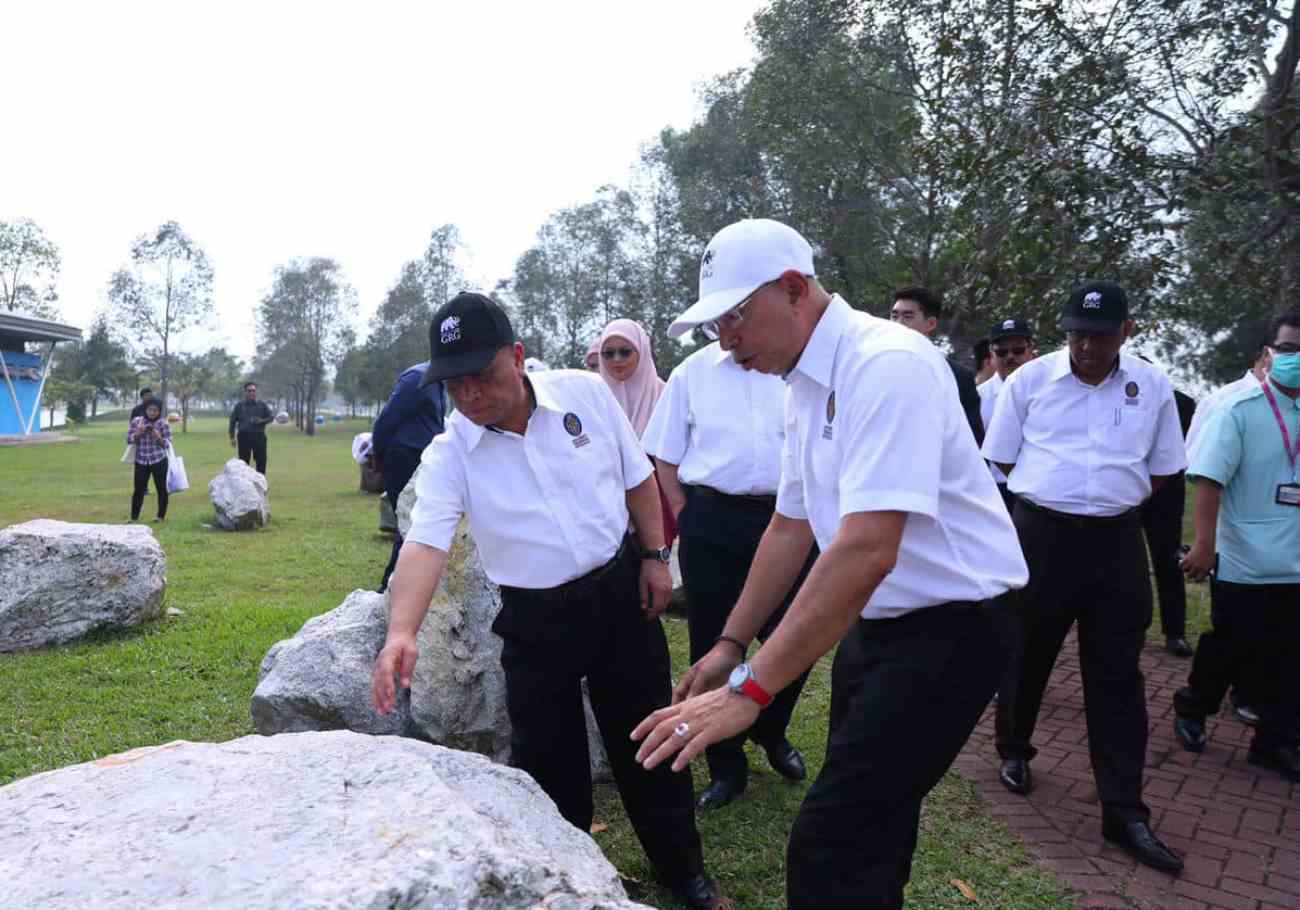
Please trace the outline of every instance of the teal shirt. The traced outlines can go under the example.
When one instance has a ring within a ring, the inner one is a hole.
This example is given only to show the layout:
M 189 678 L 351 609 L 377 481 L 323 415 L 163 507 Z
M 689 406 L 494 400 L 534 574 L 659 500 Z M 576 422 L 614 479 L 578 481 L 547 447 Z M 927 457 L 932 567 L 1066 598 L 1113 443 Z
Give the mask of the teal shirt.
M 1281 430 L 1263 389 L 1256 384 L 1231 396 L 1211 418 L 1188 473 L 1191 478 L 1205 477 L 1224 486 L 1217 526 L 1218 578 L 1223 581 L 1244 584 L 1300 583 L 1300 508 L 1276 503 L 1277 486 L 1295 480 L 1292 465 L 1284 452 Z M 1300 403 L 1272 388 L 1294 446 L 1300 435 Z

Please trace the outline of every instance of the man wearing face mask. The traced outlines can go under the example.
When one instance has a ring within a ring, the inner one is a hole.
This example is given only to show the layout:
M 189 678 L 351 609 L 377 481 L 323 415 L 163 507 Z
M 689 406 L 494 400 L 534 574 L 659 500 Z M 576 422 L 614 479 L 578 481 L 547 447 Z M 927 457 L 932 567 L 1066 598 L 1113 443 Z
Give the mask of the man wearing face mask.
M 998 778 L 1009 791 L 1026 795 L 1032 787 L 1029 763 L 1037 752 L 1030 744 L 1043 695 L 1057 656 L 1071 627 L 1077 624 L 1090 753 L 1102 810 L 1102 835 L 1134 855 L 1139 862 L 1166 871 L 1180 871 L 1184 863 L 1150 830 L 1150 811 L 1142 799 L 1143 769 L 1148 732 L 1144 680 L 1138 662 L 1154 609 L 1138 508 L 1157 487 L 1186 466 L 1183 439 L 1170 381 L 1160 369 L 1120 350 L 1133 330 L 1124 289 L 1110 281 L 1091 281 L 1073 289 L 1061 321 L 1067 332 L 1067 348 L 1033 360 L 1014 372 L 1000 394 L 982 453 L 1008 476 L 1008 487 L 1017 497 L 1013 518 L 1030 572 L 1029 584 L 1020 592 L 1024 653 L 1014 698 L 998 701 L 997 748 L 1003 761 Z
M 1228 398 L 1210 419 L 1188 475 L 1196 485 L 1195 515 L 1196 540 L 1182 567 L 1198 581 L 1210 575 L 1214 626 L 1199 639 L 1187 687 L 1175 693 L 1175 734 L 1186 750 L 1200 753 L 1206 746 L 1205 718 L 1217 712 L 1229 685 L 1247 665 L 1258 668 L 1258 678 L 1272 681 L 1272 697 L 1265 700 L 1247 761 L 1300 782 L 1300 752 L 1292 740 L 1293 726 L 1300 711 L 1300 661 L 1296 652 L 1300 636 L 1300 423 L 1300 310 L 1276 318 L 1270 340 L 1271 362 L 1267 379 Z

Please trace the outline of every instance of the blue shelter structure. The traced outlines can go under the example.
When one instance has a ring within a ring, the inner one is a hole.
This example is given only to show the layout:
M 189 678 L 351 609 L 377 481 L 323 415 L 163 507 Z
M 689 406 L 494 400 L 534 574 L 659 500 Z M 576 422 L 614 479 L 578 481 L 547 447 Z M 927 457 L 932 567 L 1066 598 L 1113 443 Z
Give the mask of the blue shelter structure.
M 0 436 L 32 436 L 40 431 L 39 418 L 41 398 L 50 369 L 54 347 L 60 341 L 82 341 L 82 331 L 75 327 L 14 312 L 0 312 L 0 376 L 4 380 L 0 392 Z M 43 353 L 26 353 L 28 343 L 39 345 L 48 344 Z

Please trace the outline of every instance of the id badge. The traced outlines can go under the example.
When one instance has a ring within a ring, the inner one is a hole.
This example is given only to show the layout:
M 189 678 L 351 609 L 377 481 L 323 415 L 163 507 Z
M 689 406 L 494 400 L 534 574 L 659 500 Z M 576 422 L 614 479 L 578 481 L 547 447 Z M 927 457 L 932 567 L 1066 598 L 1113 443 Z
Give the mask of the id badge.
M 1296 507 L 1300 507 L 1300 483 L 1286 483 L 1278 485 L 1276 499 L 1276 503 L 1280 505 Z

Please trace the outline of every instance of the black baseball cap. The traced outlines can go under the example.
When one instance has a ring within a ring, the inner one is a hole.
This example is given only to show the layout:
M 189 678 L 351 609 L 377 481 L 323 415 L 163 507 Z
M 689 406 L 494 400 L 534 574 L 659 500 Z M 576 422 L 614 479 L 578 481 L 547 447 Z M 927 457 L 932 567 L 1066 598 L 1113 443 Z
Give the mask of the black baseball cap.
M 461 292 L 439 309 L 434 315 L 429 329 L 430 363 L 421 381 L 421 387 L 434 382 L 478 373 L 485 369 L 499 350 L 515 341 L 513 329 L 503 308 L 488 296 L 471 292 Z
M 1086 331 L 1115 332 L 1128 320 L 1128 303 L 1126 294 L 1122 287 L 1112 281 L 1096 280 L 1079 285 L 1072 291 L 1065 306 L 1061 326 L 1068 331 Z
M 1033 330 L 1028 322 L 1019 318 L 1008 318 L 997 323 L 989 330 L 988 337 L 989 342 L 995 342 L 1002 338 L 1011 337 L 1023 337 L 1027 339 L 1033 339 Z

